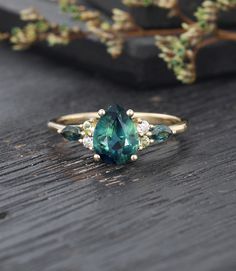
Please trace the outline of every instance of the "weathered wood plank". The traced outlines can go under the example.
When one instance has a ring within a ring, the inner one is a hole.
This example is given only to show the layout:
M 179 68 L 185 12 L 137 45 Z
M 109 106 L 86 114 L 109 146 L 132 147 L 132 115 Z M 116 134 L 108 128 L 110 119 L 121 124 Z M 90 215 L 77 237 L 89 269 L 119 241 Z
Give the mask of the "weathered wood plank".
M 1 58 L 0 67 L 0 154 L 0 271 L 74 271 L 79 270 L 92 271 L 129 270 L 144 271 L 212 271 L 234 271 L 236 266 L 236 221 L 235 198 L 236 188 L 235 184 L 236 148 L 235 119 L 236 79 L 232 77 L 203 82 L 194 86 L 173 88 L 169 87 L 142 91 L 110 83 L 101 78 L 79 72 L 71 67 L 56 63 L 32 52 L 15 53 L 4 47 L 0 49 Z M 137 110 L 166 112 L 186 117 L 190 122 L 189 132 L 174 139 L 167 145 L 150 149 L 142 155 L 137 163 L 118 167 L 92 163 L 91 153 L 76 145 L 67 145 L 61 138 L 47 130 L 46 121 L 58 115 L 74 112 L 95 110 L 112 102 L 116 102 Z

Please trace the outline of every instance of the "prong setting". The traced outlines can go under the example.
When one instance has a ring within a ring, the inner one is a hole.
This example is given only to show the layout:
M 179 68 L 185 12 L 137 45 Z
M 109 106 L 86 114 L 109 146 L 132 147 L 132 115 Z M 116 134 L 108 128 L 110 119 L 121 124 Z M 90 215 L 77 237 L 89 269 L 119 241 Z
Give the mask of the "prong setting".
M 128 109 L 126 113 L 129 117 L 133 117 L 134 115 L 134 111 L 132 109 Z
M 98 112 L 98 116 L 101 117 L 105 115 L 106 113 L 104 109 L 100 109 Z
M 138 156 L 135 154 L 131 156 L 131 161 L 133 161 L 133 162 L 138 160 Z

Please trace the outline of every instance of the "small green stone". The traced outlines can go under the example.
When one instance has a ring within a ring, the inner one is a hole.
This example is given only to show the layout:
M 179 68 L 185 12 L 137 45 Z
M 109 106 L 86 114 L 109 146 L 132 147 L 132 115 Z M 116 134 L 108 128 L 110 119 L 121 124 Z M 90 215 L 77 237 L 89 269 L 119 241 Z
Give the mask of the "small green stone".
M 70 141 L 78 141 L 81 137 L 81 131 L 79 127 L 77 126 L 69 125 L 67 126 L 62 130 L 61 135 L 66 139 Z
M 152 133 L 152 139 L 156 141 L 154 142 L 161 143 L 162 143 L 168 140 L 171 135 L 173 134 L 171 129 L 168 126 L 164 125 L 160 125 L 162 124 L 158 125 L 157 125 L 153 128 Z

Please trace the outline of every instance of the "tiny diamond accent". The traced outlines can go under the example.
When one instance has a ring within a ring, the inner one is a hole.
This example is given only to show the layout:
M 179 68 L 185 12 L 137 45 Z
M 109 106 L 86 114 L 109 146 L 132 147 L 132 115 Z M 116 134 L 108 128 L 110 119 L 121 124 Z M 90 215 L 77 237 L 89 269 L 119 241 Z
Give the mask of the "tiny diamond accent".
M 85 134 L 91 136 L 89 135 L 93 135 L 94 129 L 93 124 L 89 121 L 85 121 L 83 124 L 83 129 Z
M 142 121 L 142 122 L 137 125 L 137 129 L 139 134 L 142 135 L 146 134 L 149 130 L 150 129 L 150 125 L 147 121 L 143 120 Z
M 85 136 L 83 139 L 83 144 L 86 148 L 91 149 L 93 149 L 93 137 Z

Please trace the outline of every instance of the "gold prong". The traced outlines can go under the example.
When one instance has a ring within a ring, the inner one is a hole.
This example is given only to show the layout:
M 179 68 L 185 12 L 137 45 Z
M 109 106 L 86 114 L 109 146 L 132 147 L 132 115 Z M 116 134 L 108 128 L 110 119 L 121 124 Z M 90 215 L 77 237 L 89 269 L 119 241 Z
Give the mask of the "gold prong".
M 61 134 L 63 130 L 64 129 L 58 129 L 57 132 L 59 134 Z
M 142 123 L 142 119 L 141 118 L 137 118 L 137 121 L 139 124 Z
M 90 136 L 91 137 L 92 136 L 92 132 L 91 131 L 88 131 L 84 132 L 84 135 Z M 81 134 L 82 134 L 82 133 L 81 132 Z
M 79 143 L 83 143 L 83 139 L 79 139 L 79 141 L 78 139 Z
M 101 159 L 100 155 L 96 154 L 95 153 L 93 159 L 94 157 L 94 161 L 98 162 L 98 161 L 102 160 Z
M 132 109 L 128 109 L 126 113 L 129 117 L 133 117 L 134 115 L 134 111 Z
M 150 124 L 150 129 L 152 129 L 156 126 Z
M 104 116 L 106 112 L 105 111 L 104 109 L 100 109 L 98 112 L 99 117 L 100 117 Z
M 136 161 L 138 158 L 138 156 L 136 155 L 132 155 L 131 157 L 131 161 Z
M 79 128 L 83 128 L 83 124 L 79 124 L 79 126 L 78 124 Z
M 154 139 L 150 139 L 150 143 L 153 144 L 155 142 Z
M 152 135 L 152 131 L 151 133 L 150 131 L 145 134 L 149 137 L 153 136 Z

